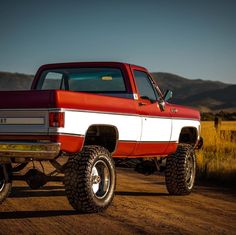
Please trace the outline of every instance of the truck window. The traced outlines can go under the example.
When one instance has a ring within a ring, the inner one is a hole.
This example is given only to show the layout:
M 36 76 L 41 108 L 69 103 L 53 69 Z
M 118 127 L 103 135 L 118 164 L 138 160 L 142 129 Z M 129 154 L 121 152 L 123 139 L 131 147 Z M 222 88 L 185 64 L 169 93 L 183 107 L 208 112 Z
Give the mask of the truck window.
M 157 100 L 158 95 L 157 94 L 154 89 L 149 78 L 148 74 L 147 74 L 144 72 L 136 70 L 134 70 L 134 74 L 136 82 L 139 92 L 141 98 L 143 97 L 147 97 L 151 100 Z
M 37 89 L 41 90 L 50 89 L 64 89 L 72 91 L 88 92 L 95 93 L 122 93 L 126 92 L 126 88 L 123 76 L 121 70 L 116 68 L 68 68 L 64 69 L 57 69 L 52 71 L 48 70 L 44 71 L 41 76 L 37 85 Z M 51 75 L 54 74 L 54 77 Z
M 58 90 L 60 89 L 64 89 L 63 73 L 62 75 L 62 73 L 52 72 L 48 72 L 45 76 L 44 82 L 41 84 L 39 85 L 41 85 L 41 89 L 43 90 L 58 89 Z

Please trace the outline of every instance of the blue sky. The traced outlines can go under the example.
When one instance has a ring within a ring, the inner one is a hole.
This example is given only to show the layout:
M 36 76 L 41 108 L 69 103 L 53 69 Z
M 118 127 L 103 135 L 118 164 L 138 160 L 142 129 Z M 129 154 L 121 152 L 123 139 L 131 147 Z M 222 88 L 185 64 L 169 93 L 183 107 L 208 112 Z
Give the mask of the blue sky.
M 87 1 L 60 0 L 54 1 L 37 0 L 6 1 L 0 0 L 0 71 L 21 72 L 34 74 L 39 66 L 46 63 L 77 61 L 122 61 L 144 66 L 153 72 L 163 71 L 177 74 L 193 79 L 201 78 L 208 80 L 217 80 L 236 84 L 236 1 L 232 0 L 194 0 L 164 0 L 160 1 L 146 0 L 123 0 L 115 1 L 111 0 Z

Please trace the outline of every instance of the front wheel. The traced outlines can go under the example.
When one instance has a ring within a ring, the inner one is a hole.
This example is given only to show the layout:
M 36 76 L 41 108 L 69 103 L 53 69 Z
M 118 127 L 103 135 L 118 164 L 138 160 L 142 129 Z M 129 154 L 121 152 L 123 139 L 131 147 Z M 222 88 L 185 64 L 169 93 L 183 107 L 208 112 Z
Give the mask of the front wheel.
M 116 180 L 115 167 L 114 163 L 108 150 L 103 147 L 99 146 L 85 146 L 82 151 L 72 158 L 70 158 L 66 166 L 65 171 L 65 179 L 64 181 L 66 194 L 69 201 L 73 208 L 79 211 L 86 213 L 97 212 L 102 211 L 108 207 L 113 200 Z
M 196 159 L 193 147 L 191 145 L 185 144 L 180 144 L 177 149 L 175 153 L 170 155 L 166 160 L 166 169 L 165 173 L 166 185 L 168 192 L 173 195 L 185 195 L 190 194 L 193 188 L 195 180 L 196 170 Z
M 11 165 L 9 164 L 0 164 L 0 204 L 7 198 L 11 191 L 12 186 L 11 177 Z

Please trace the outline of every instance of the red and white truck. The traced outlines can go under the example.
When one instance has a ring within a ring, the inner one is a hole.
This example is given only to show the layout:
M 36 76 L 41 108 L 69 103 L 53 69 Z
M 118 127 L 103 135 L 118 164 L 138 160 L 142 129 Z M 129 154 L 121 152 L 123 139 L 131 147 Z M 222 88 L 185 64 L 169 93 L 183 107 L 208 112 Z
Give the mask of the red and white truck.
M 6 91 L 0 92 L 0 199 L 1 203 L 9 194 L 15 172 L 24 168 L 27 163 L 34 161 L 44 162 L 48 161 L 60 172 L 64 174 L 64 182 L 66 194 L 70 203 L 74 209 L 84 212 L 94 212 L 101 211 L 108 207 L 112 201 L 115 189 L 116 177 L 114 159 L 135 158 L 144 159 L 154 163 L 157 171 L 164 161 L 166 185 L 170 194 L 179 195 L 189 194 L 192 190 L 195 181 L 196 165 L 194 149 L 199 147 L 200 137 L 200 113 L 196 110 L 167 102 L 172 95 L 171 90 L 163 94 L 148 71 L 142 67 L 124 63 L 114 62 L 79 62 L 77 63 L 65 63 L 44 65 L 40 67 L 29 91 Z M 31 187 L 36 188 L 44 184 L 44 174 L 33 168 L 25 177 Z M 69 158 L 65 165 L 60 165 L 57 160 L 66 156 Z

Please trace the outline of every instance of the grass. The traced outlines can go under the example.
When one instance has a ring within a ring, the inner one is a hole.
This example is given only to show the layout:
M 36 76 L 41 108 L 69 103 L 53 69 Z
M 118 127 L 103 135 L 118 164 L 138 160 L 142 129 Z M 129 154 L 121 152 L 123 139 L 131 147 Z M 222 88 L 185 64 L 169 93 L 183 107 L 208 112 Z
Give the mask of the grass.
M 201 123 L 202 124 L 201 131 L 201 135 L 204 139 L 204 144 L 201 150 L 197 151 L 198 173 L 198 180 L 201 182 L 212 182 L 216 184 L 223 184 L 226 186 L 232 186 L 236 187 L 236 122 L 222 122 L 216 131 L 214 126 L 214 122 L 206 121 Z

